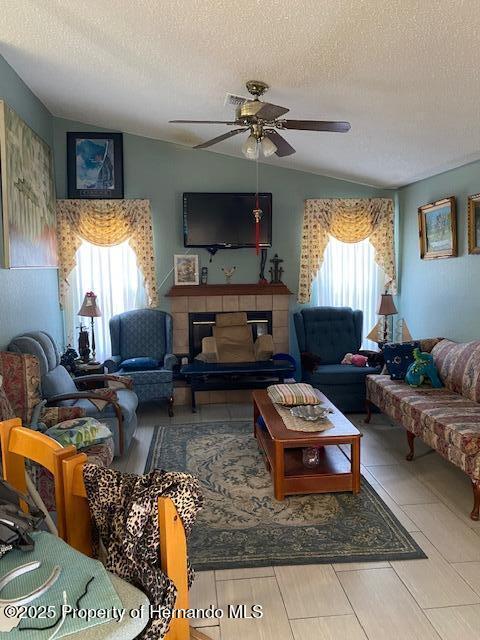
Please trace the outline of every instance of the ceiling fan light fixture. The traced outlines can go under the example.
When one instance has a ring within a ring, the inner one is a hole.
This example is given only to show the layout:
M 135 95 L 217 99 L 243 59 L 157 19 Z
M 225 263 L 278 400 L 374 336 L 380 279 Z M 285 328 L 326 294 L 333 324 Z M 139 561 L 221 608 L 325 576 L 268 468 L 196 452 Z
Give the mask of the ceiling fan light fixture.
M 258 146 L 258 142 L 254 135 L 250 134 L 246 140 L 242 147 L 242 152 L 248 159 L 255 160 L 258 158 L 259 151 Z
M 263 137 L 261 141 L 262 152 L 264 156 L 265 157 L 269 157 L 273 155 L 277 150 L 277 146 L 267 137 Z

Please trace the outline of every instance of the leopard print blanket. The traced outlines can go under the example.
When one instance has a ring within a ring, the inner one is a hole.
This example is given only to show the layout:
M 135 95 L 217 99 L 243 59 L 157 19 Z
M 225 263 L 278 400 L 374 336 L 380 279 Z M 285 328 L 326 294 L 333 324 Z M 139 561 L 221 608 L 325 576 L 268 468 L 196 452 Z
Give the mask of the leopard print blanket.
M 154 470 L 145 475 L 123 474 L 113 469 L 86 464 L 84 468 L 84 480 L 94 527 L 94 539 L 98 544 L 99 538 L 106 550 L 105 568 L 141 589 L 155 607 L 174 608 L 176 597 L 176 586 L 160 569 L 160 545 L 158 531 L 158 497 L 165 496 L 172 499 L 184 526 L 188 538 L 203 500 L 199 483 L 193 476 L 185 473 Z M 160 640 L 168 630 L 169 620 L 154 615 L 140 637 L 146 640 Z M 193 571 L 189 564 L 189 587 L 193 579 Z

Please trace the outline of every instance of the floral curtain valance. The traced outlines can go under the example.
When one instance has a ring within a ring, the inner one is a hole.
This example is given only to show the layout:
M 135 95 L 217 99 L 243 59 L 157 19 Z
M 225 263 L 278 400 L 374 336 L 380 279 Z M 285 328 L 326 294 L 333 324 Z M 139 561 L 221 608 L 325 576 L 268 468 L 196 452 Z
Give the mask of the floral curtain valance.
M 83 240 L 99 246 L 112 246 L 127 241 L 136 254 L 138 267 L 142 273 L 150 306 L 157 306 L 158 302 L 153 244 L 153 234 L 149 200 L 69 200 L 57 200 L 57 231 L 59 258 L 59 270 L 60 302 L 64 306 L 69 286 L 68 277 L 76 264 L 75 259 L 76 253 Z
M 391 199 L 375 198 L 371 199 L 310 199 L 305 201 L 305 206 L 303 223 L 298 302 L 309 303 L 312 283 L 322 265 L 324 253 L 331 235 L 343 242 L 356 243 L 368 238 L 375 251 L 375 260 L 385 273 L 388 285 L 392 293 L 396 293 L 395 253 L 394 255 L 394 222 L 393 203 Z

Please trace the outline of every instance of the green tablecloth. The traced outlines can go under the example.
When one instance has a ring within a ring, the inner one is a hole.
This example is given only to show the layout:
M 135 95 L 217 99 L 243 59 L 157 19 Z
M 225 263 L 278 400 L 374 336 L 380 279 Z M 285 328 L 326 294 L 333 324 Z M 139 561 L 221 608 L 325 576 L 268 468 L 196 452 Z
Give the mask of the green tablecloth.
M 37 607 L 52 605 L 56 607 L 56 612 L 60 613 L 63 600 L 63 591 L 66 591 L 68 604 L 74 607 L 77 600 L 82 594 L 89 579 L 94 576 L 87 593 L 80 605 L 81 609 L 102 610 L 109 614 L 111 623 L 107 625 L 106 620 L 95 616 L 90 619 L 68 616 L 62 628 L 56 637 L 60 638 L 98 625 L 117 627 L 116 612 L 123 610 L 124 605 L 113 585 L 109 574 L 101 563 L 78 552 L 57 537 L 44 532 L 33 533 L 35 544 L 34 551 L 25 553 L 17 550 L 7 553 L 0 561 L 0 575 L 2 576 L 17 566 L 37 560 L 41 561 L 41 568 L 16 578 L 2 590 L 0 597 L 4 599 L 17 597 L 28 593 L 43 583 L 50 575 L 55 565 L 59 565 L 62 569 L 59 579 L 45 594 L 32 602 L 30 606 Z M 53 623 L 53 619 L 23 619 L 17 628 L 8 633 L 1 633 L 0 636 L 14 640 L 48 640 L 55 629 L 41 630 Z M 40 627 L 39 630 L 19 630 L 31 626 Z

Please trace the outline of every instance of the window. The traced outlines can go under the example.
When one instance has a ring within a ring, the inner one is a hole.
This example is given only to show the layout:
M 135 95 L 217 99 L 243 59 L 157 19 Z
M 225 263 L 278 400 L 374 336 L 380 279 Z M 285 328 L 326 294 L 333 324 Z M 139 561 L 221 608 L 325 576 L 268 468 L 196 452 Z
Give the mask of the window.
M 111 247 L 97 246 L 84 241 L 76 253 L 76 266 L 69 277 L 70 285 L 70 298 L 68 306 L 65 310 L 66 334 L 70 343 L 77 350 L 80 321 L 90 327 L 90 319 L 77 317 L 77 313 L 81 306 L 86 291 L 93 291 L 97 296 L 97 301 L 103 316 L 95 319 L 96 359 L 102 361 L 111 355 L 109 321 L 112 316 L 128 310 L 145 307 L 147 303 L 145 289 L 142 275 L 138 268 L 135 253 L 127 242 Z
M 344 243 L 331 236 L 325 253 L 322 266 L 312 285 L 312 304 L 316 306 L 346 306 L 363 311 L 363 337 L 369 333 L 377 321 L 376 312 L 380 295 L 383 289 L 384 277 L 383 272 L 374 260 L 374 250 L 368 239 L 357 243 Z M 363 339 L 363 348 L 376 349 L 377 345 L 371 341 Z

